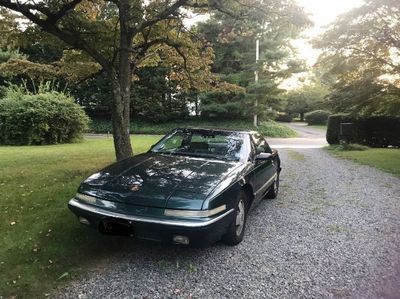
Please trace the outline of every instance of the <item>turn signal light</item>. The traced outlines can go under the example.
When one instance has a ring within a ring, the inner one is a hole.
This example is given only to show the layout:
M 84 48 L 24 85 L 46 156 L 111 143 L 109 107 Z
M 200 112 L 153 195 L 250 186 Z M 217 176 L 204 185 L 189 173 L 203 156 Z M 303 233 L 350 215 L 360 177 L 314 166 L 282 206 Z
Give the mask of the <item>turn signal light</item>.
M 83 217 L 79 217 L 79 222 L 82 224 L 86 225 L 90 225 L 90 224 L 89 220 Z
M 189 244 L 189 238 L 185 236 L 179 235 L 174 235 L 173 238 L 173 242 L 178 244 L 187 245 Z

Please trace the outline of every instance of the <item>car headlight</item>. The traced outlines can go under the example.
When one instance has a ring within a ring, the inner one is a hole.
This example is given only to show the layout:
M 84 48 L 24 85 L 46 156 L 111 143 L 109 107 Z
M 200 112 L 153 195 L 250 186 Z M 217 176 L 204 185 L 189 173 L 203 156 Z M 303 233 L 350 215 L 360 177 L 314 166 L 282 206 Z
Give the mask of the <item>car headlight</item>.
M 211 210 L 204 210 L 200 211 L 186 210 L 166 209 L 165 210 L 164 214 L 165 216 L 186 217 L 210 217 L 219 213 L 226 210 L 226 205 L 222 205 L 218 207 Z
M 96 197 L 91 196 L 79 193 L 78 192 L 75 196 L 75 198 L 76 198 L 86 203 L 94 204 L 96 201 Z

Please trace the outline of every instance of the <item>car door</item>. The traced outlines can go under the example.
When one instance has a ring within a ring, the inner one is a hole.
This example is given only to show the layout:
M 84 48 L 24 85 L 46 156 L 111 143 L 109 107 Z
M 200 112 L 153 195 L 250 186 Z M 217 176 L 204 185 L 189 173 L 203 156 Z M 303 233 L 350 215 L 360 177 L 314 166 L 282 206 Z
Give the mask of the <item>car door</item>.
M 254 186 L 255 200 L 262 198 L 268 188 L 273 182 L 272 178 L 276 172 L 276 168 L 274 160 L 274 156 L 272 151 L 264 137 L 259 134 L 252 134 L 252 140 L 256 151 L 255 156 L 256 156 L 262 153 L 266 153 L 271 154 L 270 158 L 261 160 L 254 159 Z

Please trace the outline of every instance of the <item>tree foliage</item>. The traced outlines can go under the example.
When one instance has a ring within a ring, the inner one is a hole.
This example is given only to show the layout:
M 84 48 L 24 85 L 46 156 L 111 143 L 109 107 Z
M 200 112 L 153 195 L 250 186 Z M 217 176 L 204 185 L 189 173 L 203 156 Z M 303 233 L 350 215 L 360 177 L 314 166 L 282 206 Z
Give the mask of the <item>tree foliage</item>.
M 272 108 L 278 108 L 280 101 L 280 95 L 282 91 L 278 87 L 279 83 L 293 73 L 302 70 L 302 62 L 295 59 L 294 53 L 290 47 L 289 41 L 297 36 L 301 30 L 307 26 L 309 22 L 304 12 L 292 1 L 267 1 L 257 7 L 240 7 L 241 12 L 254 16 L 250 19 L 233 19 L 219 13 L 213 14 L 207 22 L 198 25 L 198 31 L 208 41 L 212 44 L 216 57 L 211 71 L 220 75 L 223 80 L 237 85 L 242 88 L 231 94 L 211 92 L 202 96 L 202 114 L 226 117 L 239 117 L 248 116 L 254 113 L 254 103 L 257 98 L 259 103 L 257 111 L 267 111 Z M 257 64 L 255 57 L 255 49 L 256 39 L 260 39 L 260 60 Z M 255 83 L 254 71 L 259 72 L 259 82 Z
M 215 9 L 229 13 L 232 5 L 231 1 L 200 1 L 178 0 L 174 1 L 106 0 L 75 0 L 65 1 L 53 0 L 36 2 L 29 0 L 22 3 L 16 0 L 0 0 L 0 6 L 20 13 L 29 21 L 26 26 L 40 29 L 61 41 L 64 49 L 76 56 L 72 61 L 80 64 L 83 70 L 98 71 L 106 73 L 110 82 L 112 94 L 112 116 L 114 143 L 117 159 L 122 159 L 133 155 L 129 133 L 131 90 L 132 82 L 137 79 L 136 71 L 145 66 L 153 66 L 161 62 L 163 57 L 168 58 L 173 66 L 171 74 L 172 79 L 184 83 L 183 79 L 186 78 L 198 88 L 203 88 L 214 80 L 208 78 L 209 70 L 209 62 L 212 57 L 212 51 L 199 40 L 193 39 L 190 31 L 186 30 L 183 21 L 184 16 L 188 9 L 194 9 L 200 12 Z M 67 71 L 71 61 L 67 60 L 63 67 L 58 69 Z M 196 56 L 192 60 L 189 56 Z M 246 0 L 244 4 L 250 2 Z
M 319 59 L 319 65 L 327 70 L 327 75 L 335 77 L 336 81 L 332 85 L 332 92 L 329 96 L 329 100 L 334 110 L 338 112 L 350 112 L 362 115 L 390 115 L 394 116 L 400 114 L 400 2 L 395 0 L 367 0 L 364 5 L 340 16 L 330 27 L 328 31 L 315 41 L 315 46 L 325 51 Z
M 293 115 L 298 115 L 303 122 L 305 113 L 315 110 L 326 109 L 327 105 L 325 98 L 329 92 L 327 86 L 318 80 L 314 80 L 313 82 L 304 85 L 297 89 L 292 90 L 288 92 L 285 96 L 286 102 L 286 106 L 285 110 L 288 114 Z

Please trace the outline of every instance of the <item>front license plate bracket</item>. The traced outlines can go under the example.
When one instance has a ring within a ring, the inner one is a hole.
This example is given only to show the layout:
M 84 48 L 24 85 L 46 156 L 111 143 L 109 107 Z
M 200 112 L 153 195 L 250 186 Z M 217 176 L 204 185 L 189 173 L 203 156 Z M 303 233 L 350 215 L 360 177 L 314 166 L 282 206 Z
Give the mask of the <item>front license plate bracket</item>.
M 130 222 L 126 220 L 122 219 L 114 218 L 105 218 L 100 222 L 99 227 L 99 231 L 104 234 L 109 235 L 129 236 L 133 236 L 134 234 L 134 229 Z

